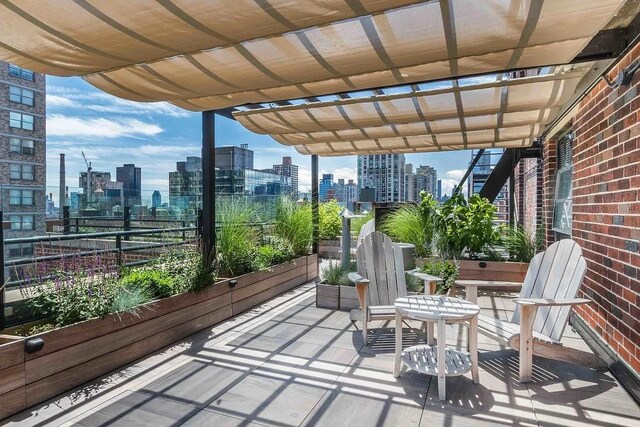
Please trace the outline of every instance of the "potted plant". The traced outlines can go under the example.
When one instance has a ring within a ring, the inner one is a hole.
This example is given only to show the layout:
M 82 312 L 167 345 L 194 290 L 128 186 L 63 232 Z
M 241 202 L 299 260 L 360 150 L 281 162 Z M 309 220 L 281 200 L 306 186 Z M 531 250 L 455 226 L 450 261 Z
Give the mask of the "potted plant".
M 328 267 L 323 270 L 321 275 L 322 279 L 316 286 L 316 306 L 322 308 L 327 308 L 345 310 L 349 310 L 360 307 L 357 294 L 355 287 L 350 281 L 348 277 L 348 272 L 356 270 L 355 262 L 352 262 L 349 267 L 345 269 L 337 262 L 331 261 Z

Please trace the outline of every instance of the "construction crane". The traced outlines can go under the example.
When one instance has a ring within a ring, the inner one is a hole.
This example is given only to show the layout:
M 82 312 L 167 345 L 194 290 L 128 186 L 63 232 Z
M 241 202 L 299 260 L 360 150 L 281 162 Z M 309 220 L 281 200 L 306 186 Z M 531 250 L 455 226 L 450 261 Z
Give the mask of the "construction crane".
M 87 167 L 87 183 L 86 187 L 87 191 L 86 197 L 87 203 L 87 208 L 91 206 L 92 204 L 92 178 L 91 173 L 92 169 L 91 162 L 88 161 L 84 152 L 82 150 L 81 153 Z

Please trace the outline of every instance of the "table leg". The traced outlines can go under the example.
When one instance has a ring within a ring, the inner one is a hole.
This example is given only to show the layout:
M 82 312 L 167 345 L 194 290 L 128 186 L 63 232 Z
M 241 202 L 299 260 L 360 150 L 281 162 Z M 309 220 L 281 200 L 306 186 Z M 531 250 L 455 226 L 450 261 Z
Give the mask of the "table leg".
M 400 376 L 401 364 L 402 340 L 402 316 L 399 310 L 396 308 L 395 317 L 395 359 L 394 370 L 393 374 L 396 378 Z
M 432 322 L 426 322 L 425 326 L 427 339 L 427 344 L 431 346 L 435 345 L 434 332 L 434 323 Z
M 443 319 L 437 321 L 437 356 L 438 378 L 438 392 L 440 400 L 446 400 L 446 374 L 445 370 L 446 364 L 446 321 Z
M 468 333 L 468 340 L 471 362 L 471 370 L 473 382 L 477 385 L 479 383 L 478 360 L 478 318 L 479 317 L 475 316 L 470 319 Z

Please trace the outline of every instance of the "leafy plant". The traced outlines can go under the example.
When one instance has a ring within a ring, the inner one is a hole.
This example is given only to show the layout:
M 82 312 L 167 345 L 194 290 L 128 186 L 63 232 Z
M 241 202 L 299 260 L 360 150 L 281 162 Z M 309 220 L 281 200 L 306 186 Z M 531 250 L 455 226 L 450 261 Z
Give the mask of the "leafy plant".
M 340 216 L 342 209 L 338 204 L 336 200 L 334 199 L 319 205 L 319 235 L 320 239 L 333 239 L 338 237 L 341 235 L 342 225 L 342 220 Z
M 504 246 L 509 252 L 510 256 L 509 255 L 510 260 L 520 262 L 530 262 L 537 252 L 537 246 L 535 237 L 528 233 L 525 229 L 520 226 L 508 227 L 506 228 L 502 237 L 502 242 Z
M 286 197 L 281 197 L 276 205 L 276 210 L 274 222 L 276 234 L 290 243 L 294 253 L 297 256 L 307 255 L 309 253 L 313 237 L 312 213 L 310 204 L 306 203 L 298 204 Z
M 174 293 L 190 292 L 200 290 L 210 286 L 214 283 L 213 274 L 213 263 L 210 258 L 208 264 L 209 273 L 202 272 L 204 266 L 201 247 L 196 249 L 179 249 L 168 251 L 162 254 L 150 264 L 140 268 L 142 270 L 148 270 L 159 271 L 174 279 Z M 203 273 L 201 277 L 197 278 L 199 273 Z
M 434 222 L 436 229 L 436 247 L 441 257 L 455 259 L 459 258 L 463 251 L 467 248 L 470 258 L 477 258 L 478 254 L 484 250 L 487 245 L 492 245 L 499 241 L 499 232 L 494 224 L 497 208 L 485 198 L 473 194 L 467 203 L 462 194 L 457 193 L 444 203 L 440 209 L 435 209 Z
M 427 262 L 422 266 L 422 271 L 425 273 L 442 278 L 444 282 L 438 283 L 436 291 L 439 294 L 443 294 L 454 285 L 459 273 L 457 265 L 453 262 L 448 260 L 443 261 L 441 260 L 432 260 Z
M 255 265 L 256 270 L 262 270 L 267 269 L 271 266 L 286 262 L 293 258 L 293 250 L 290 244 L 282 239 L 278 238 L 273 238 L 271 242 L 268 244 L 260 246 L 257 251 Z
M 390 236 L 396 242 L 410 243 L 414 245 L 417 257 L 426 257 L 430 256 L 434 227 L 431 218 L 423 215 L 420 207 L 413 205 L 404 205 L 387 215 L 383 223 L 381 228 L 383 232 Z
M 166 273 L 158 270 L 133 270 L 123 277 L 120 282 L 121 286 L 125 291 L 125 299 L 127 294 L 132 295 L 133 291 L 139 296 L 145 296 L 153 298 L 164 298 L 172 295 L 176 293 L 175 279 Z M 123 294 L 120 291 L 118 295 Z
M 217 232 L 218 262 L 219 273 L 225 277 L 232 277 L 252 272 L 255 260 L 258 237 L 256 230 L 249 224 L 254 218 L 254 214 L 249 204 L 231 200 L 222 202 L 217 208 L 217 222 L 221 223 Z
M 348 276 L 349 272 L 357 270 L 357 265 L 355 262 L 351 262 L 347 268 L 343 268 L 340 262 L 330 261 L 329 265 L 322 271 L 322 281 L 327 284 L 337 286 L 353 286 L 353 283 L 349 280 Z

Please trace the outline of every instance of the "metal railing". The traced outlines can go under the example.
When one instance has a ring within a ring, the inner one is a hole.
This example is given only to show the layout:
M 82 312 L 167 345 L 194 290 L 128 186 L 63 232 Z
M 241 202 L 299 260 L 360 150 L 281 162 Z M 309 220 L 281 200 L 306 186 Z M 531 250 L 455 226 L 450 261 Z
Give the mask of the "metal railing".
M 123 221 L 122 230 L 84 233 L 73 233 L 69 224 L 76 219 L 67 217 L 63 221 L 62 234 L 49 233 L 41 236 L 4 239 L 4 227 L 0 227 L 0 265 L 4 266 L 0 279 L 0 331 L 7 326 L 5 308 L 5 293 L 9 290 L 13 290 L 28 281 L 17 274 L 18 269 L 39 263 L 54 263 L 75 257 L 79 258 L 108 255 L 112 255 L 111 259 L 106 257 L 101 261 L 108 262 L 110 267 L 142 265 L 157 257 L 158 251 L 166 248 L 196 244 L 200 234 L 198 224 L 185 226 L 183 221 L 159 220 L 167 224 L 179 224 L 184 226 L 155 228 L 139 227 L 131 227 L 130 222 Z M 7 260 L 6 249 L 17 245 L 41 245 L 38 249 L 40 256 L 35 250 L 31 256 L 20 255 Z M 142 253 L 143 259 L 131 259 L 128 263 L 125 255 L 134 252 Z M 16 273 L 14 278 L 9 275 L 8 281 L 6 272 L 7 268 L 13 268 Z M 76 242 L 79 244 L 67 246 L 63 242 Z M 94 221 L 106 220 L 93 217 L 86 217 Z M 151 219 L 141 221 L 158 222 L 158 220 Z M 47 275 L 40 278 L 46 281 Z

